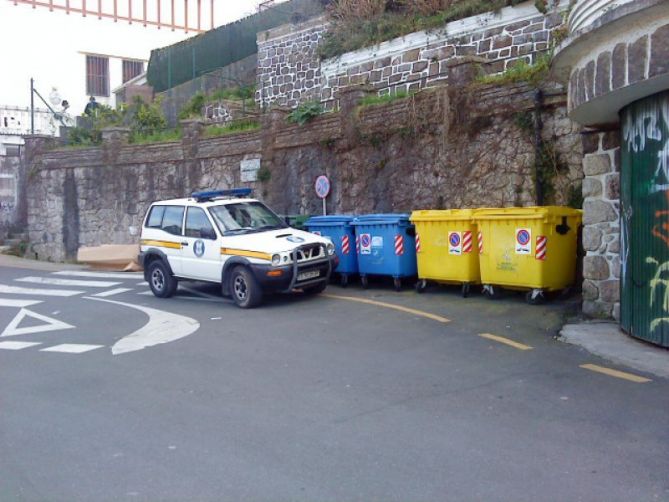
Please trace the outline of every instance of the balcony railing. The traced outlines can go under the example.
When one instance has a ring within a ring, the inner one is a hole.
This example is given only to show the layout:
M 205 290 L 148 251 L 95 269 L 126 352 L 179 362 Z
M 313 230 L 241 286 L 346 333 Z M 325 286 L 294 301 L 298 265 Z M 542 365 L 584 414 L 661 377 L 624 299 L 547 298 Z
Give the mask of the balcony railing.
M 633 2 L 635 0 L 577 0 L 569 15 L 569 27 L 571 34 L 589 26 L 608 11 L 621 5 Z
M 31 133 L 31 119 L 30 108 L 26 107 L 6 106 L 0 105 L 0 135 L 23 135 Z M 52 115 L 48 110 L 40 109 L 35 109 L 35 134 L 58 135 L 58 127 L 60 124 Z

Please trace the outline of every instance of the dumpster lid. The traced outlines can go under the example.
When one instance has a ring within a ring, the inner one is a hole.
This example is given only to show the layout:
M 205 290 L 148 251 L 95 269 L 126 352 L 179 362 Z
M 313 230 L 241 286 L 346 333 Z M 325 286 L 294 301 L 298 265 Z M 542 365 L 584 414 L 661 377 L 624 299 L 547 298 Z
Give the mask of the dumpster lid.
M 412 212 L 411 217 L 412 222 L 443 221 L 454 221 L 469 220 L 473 219 L 474 213 L 475 211 L 471 209 L 452 209 L 448 210 L 417 210 Z
M 497 219 L 502 218 L 525 219 L 541 219 L 551 217 L 567 217 L 572 216 L 581 217 L 583 211 L 565 206 L 535 206 L 532 207 L 487 208 L 479 209 L 474 212 L 474 219 Z
M 400 213 L 395 214 L 374 214 L 362 215 L 355 218 L 351 223 L 353 225 L 384 224 L 401 224 L 403 223 L 408 224 L 410 223 L 408 214 Z
M 307 226 L 312 225 L 319 225 L 326 224 L 330 225 L 335 224 L 348 224 L 356 217 L 351 215 L 327 215 L 325 216 L 316 216 L 309 218 L 306 224 Z

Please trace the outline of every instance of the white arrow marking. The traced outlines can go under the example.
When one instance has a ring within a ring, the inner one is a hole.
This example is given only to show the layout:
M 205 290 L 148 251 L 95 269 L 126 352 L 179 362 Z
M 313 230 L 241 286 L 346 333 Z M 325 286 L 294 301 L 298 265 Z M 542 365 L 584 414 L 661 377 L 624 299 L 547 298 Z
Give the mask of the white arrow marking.
M 31 311 L 24 308 L 23 307 L 0 335 L 0 337 L 14 336 L 28 334 L 67 329 L 74 328 L 74 326 L 61 321 Z M 47 324 L 22 328 L 17 327 L 25 317 L 29 317 L 40 320 Z
M 27 300 L 5 299 L 0 299 L 0 307 L 17 307 L 21 308 L 37 304 L 42 303 L 42 301 L 36 300 Z
M 52 273 L 55 275 L 66 276 L 82 277 L 99 278 L 122 279 L 131 279 L 135 280 L 140 278 L 144 275 L 141 273 L 115 273 L 99 272 L 77 271 L 60 271 Z
M 41 344 L 41 342 L 26 342 L 8 341 L 0 342 L 0 349 L 7 350 L 22 350 L 22 349 Z
M 63 286 L 88 287 L 93 287 L 106 288 L 116 286 L 120 284 L 119 282 L 99 281 L 90 281 L 44 277 L 35 277 L 32 276 L 16 279 L 17 282 L 27 282 L 41 284 Z
M 102 345 L 78 344 L 61 344 L 59 345 L 53 346 L 41 349 L 40 351 L 51 352 L 70 353 L 79 354 L 100 348 L 105 347 Z
M 73 290 L 45 289 L 31 288 L 4 285 L 0 284 L 0 293 L 11 294 L 19 294 L 43 296 L 49 296 L 68 297 L 83 294 L 85 291 Z
M 116 355 L 139 350 L 149 347 L 178 340 L 187 336 L 198 330 L 200 326 L 199 322 L 192 318 L 155 309 L 117 301 L 100 298 L 84 297 L 87 299 L 110 303 L 138 310 L 144 313 L 149 317 L 149 321 L 146 325 L 115 343 L 112 348 L 112 354 Z

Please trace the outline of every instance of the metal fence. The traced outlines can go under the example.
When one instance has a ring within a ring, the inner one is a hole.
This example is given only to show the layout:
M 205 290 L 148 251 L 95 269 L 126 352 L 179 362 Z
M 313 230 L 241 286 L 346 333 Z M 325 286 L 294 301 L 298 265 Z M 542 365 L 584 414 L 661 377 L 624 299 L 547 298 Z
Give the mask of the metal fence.
M 324 11 L 323 2 L 319 0 L 292 0 L 272 7 L 233 23 L 223 26 L 174 45 L 152 51 L 147 73 L 147 80 L 156 92 L 162 92 L 175 86 L 193 79 L 201 75 L 243 59 L 257 52 L 256 38 L 258 33 L 292 22 L 299 22 L 320 14 Z

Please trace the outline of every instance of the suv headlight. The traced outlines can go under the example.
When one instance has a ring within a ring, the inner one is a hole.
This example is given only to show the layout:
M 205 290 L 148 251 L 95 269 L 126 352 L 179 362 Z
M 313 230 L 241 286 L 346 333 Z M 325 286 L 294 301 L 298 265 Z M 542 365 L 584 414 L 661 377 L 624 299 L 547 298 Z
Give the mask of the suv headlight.
M 281 256 L 278 254 L 274 254 L 271 261 L 273 266 L 279 266 L 281 263 Z
M 333 243 L 329 242 L 330 243 L 327 243 L 326 247 L 328 255 L 331 256 L 335 254 L 335 247 Z

